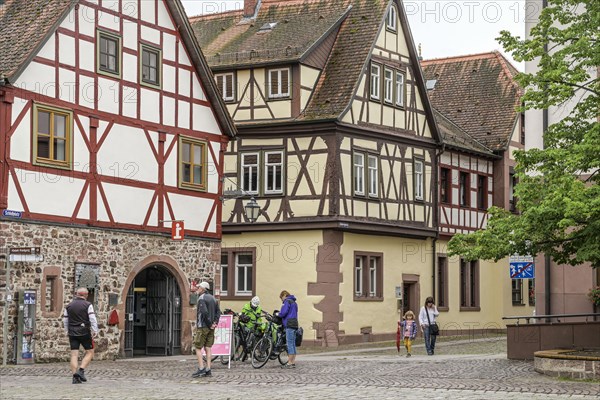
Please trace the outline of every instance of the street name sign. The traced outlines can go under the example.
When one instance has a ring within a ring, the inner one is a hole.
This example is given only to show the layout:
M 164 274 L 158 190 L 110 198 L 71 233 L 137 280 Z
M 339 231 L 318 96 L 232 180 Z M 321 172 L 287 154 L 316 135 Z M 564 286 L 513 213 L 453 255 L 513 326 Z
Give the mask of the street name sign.
M 15 248 L 9 248 L 9 261 L 14 262 L 39 262 L 43 261 L 43 257 L 41 254 L 41 247 L 17 247 Z

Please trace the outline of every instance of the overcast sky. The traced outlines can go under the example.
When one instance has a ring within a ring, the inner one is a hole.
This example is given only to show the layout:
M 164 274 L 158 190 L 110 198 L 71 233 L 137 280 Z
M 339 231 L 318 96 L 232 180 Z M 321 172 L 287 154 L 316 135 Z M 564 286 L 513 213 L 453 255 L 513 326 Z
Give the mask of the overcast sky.
M 422 54 L 425 59 L 480 53 L 495 50 L 502 51 L 512 62 L 512 58 L 503 51 L 499 43 L 495 40 L 501 30 L 510 30 L 514 35 L 524 36 L 525 19 L 536 11 L 525 8 L 525 0 L 405 0 L 404 3 L 415 43 L 422 45 Z M 243 0 L 181 0 L 189 16 L 243 8 Z M 513 62 L 518 69 L 523 67 Z

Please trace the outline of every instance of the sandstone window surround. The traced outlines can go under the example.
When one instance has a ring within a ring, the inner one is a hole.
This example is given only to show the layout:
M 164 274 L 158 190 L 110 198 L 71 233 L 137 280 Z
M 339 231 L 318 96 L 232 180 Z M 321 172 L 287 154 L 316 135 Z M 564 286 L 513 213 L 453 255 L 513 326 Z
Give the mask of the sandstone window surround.
M 43 278 L 41 284 L 40 306 L 42 313 L 42 317 L 49 318 L 57 318 L 61 316 L 63 308 L 64 297 L 63 296 L 63 281 L 61 277 L 62 272 L 61 267 L 45 267 L 43 270 Z

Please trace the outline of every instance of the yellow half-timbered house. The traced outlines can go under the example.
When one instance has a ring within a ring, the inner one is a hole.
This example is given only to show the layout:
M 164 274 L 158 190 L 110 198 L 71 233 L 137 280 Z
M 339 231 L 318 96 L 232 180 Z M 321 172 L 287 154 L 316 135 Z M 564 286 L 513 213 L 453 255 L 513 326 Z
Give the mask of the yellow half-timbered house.
M 278 293 L 285 288 L 298 298 L 305 339 L 330 342 L 372 340 L 395 331 L 399 313 L 409 308 L 417 313 L 425 297 L 432 295 L 437 231 L 436 182 L 439 137 L 411 34 L 401 2 L 384 0 L 282 1 L 265 0 L 261 2 L 247 1 L 243 10 L 189 19 L 238 130 L 237 141 L 229 143 L 225 156 L 224 191 L 239 194 L 225 200 L 223 212 L 223 238 L 219 290 L 223 304 L 238 309 L 254 295 L 259 295 L 266 310 L 280 308 Z M 245 215 L 244 206 L 252 196 L 260 206 L 260 216 L 252 224 Z

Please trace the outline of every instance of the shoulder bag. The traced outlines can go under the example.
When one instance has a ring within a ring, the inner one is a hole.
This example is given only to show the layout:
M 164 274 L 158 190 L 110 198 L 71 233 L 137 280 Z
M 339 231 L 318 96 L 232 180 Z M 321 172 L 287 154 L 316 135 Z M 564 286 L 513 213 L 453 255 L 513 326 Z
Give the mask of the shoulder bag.
M 427 309 L 427 307 L 425 307 L 426 314 L 428 322 L 429 322 L 429 326 L 428 328 L 431 335 L 435 336 L 439 335 L 440 332 L 439 327 L 434 321 L 433 325 L 430 320 L 429 313 Z

